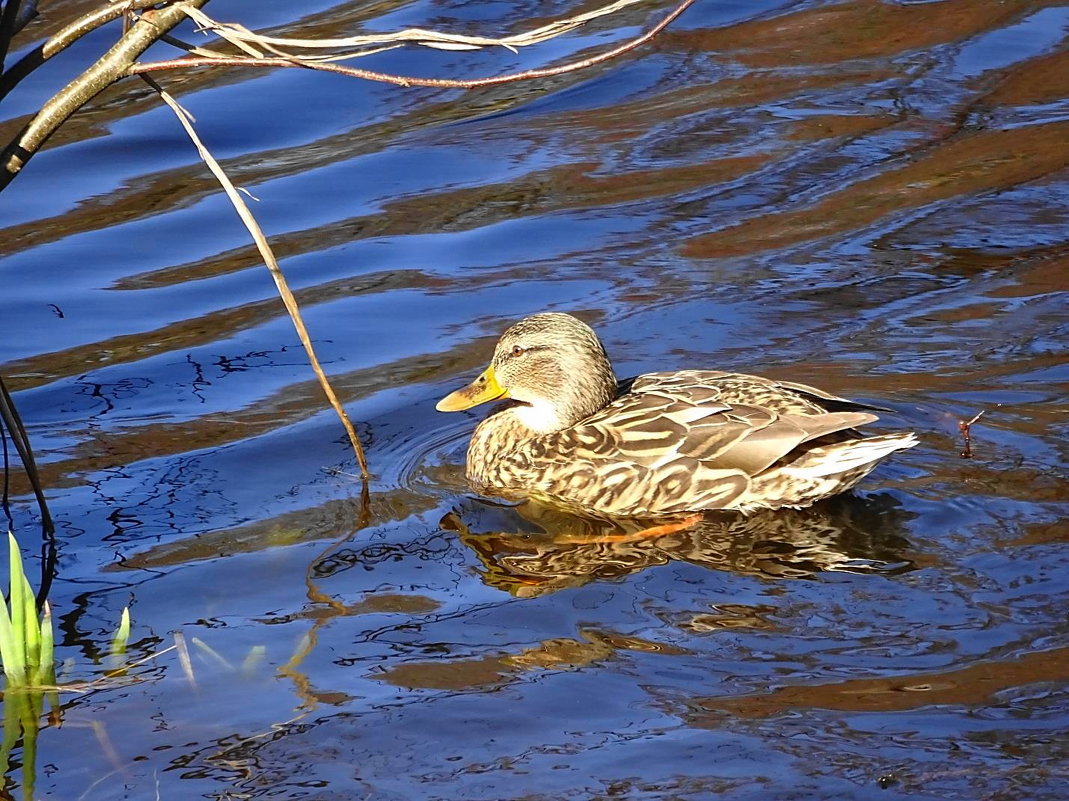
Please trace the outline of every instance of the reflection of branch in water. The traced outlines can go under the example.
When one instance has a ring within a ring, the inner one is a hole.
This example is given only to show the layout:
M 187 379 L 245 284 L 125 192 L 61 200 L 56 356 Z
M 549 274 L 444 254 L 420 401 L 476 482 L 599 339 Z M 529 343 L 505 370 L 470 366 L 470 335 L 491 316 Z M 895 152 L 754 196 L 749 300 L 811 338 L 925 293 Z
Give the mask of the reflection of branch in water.
M 575 638 L 551 638 L 515 653 L 503 653 L 468 659 L 441 659 L 410 661 L 385 669 L 377 678 L 400 687 L 457 691 L 468 690 L 481 690 L 508 682 L 525 673 L 540 670 L 574 670 L 614 659 L 622 651 L 675 654 L 686 653 L 685 649 L 666 644 L 604 630 L 581 629 Z
M 442 527 L 457 531 L 462 542 L 476 553 L 484 567 L 482 574 L 486 583 L 520 597 L 532 597 L 601 579 L 617 578 L 652 566 L 679 560 L 710 568 L 766 578 L 808 578 L 822 571 L 881 572 L 909 570 L 913 564 L 901 555 L 909 546 L 900 532 L 906 515 L 889 496 L 862 499 L 846 496 L 803 510 L 782 510 L 749 516 L 725 513 L 705 516 L 700 522 L 679 531 L 668 528 L 662 536 L 633 538 L 625 535 L 649 530 L 650 521 L 585 517 L 529 502 L 513 508 L 473 501 L 443 518 Z
M 318 641 L 318 630 L 334 618 L 348 615 L 347 606 L 321 590 L 316 583 L 318 566 L 323 560 L 328 560 L 339 547 L 368 526 L 371 518 L 369 485 L 366 480 L 361 484 L 360 511 L 355 528 L 331 544 L 309 563 L 305 575 L 308 600 L 324 612 L 314 620 L 311 627 L 292 656 L 279 670 L 279 674 L 292 679 L 297 694 L 302 698 L 301 709 L 311 709 L 324 699 L 324 695 L 314 689 L 308 676 L 298 669 L 306 657 L 314 651 Z

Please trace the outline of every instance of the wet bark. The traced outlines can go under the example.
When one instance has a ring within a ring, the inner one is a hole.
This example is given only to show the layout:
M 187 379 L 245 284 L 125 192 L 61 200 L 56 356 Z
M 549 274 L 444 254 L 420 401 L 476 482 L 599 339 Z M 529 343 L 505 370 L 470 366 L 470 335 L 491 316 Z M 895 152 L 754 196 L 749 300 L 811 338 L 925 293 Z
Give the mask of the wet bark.
M 0 155 L 0 190 L 7 186 L 57 129 L 78 110 L 110 85 L 128 74 L 128 69 L 145 50 L 186 18 L 180 3 L 155 10 L 146 11 L 110 50 L 84 72 L 51 98 Z M 201 7 L 209 0 L 186 0 L 185 5 Z

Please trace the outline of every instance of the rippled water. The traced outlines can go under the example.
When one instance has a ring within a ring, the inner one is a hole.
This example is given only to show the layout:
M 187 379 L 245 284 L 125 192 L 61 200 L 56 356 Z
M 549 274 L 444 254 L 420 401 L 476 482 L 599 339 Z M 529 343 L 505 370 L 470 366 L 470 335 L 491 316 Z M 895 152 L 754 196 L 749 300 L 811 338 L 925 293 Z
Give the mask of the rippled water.
M 69 681 L 95 677 L 119 610 L 132 606 L 134 656 L 147 656 L 185 637 L 191 669 L 171 650 L 91 693 L 63 695 L 62 717 L 41 721 L 37 798 L 700 799 L 870 798 L 1063 799 L 1069 796 L 1069 466 L 1069 5 L 997 0 L 793 2 L 701 0 L 651 46 L 578 75 L 471 92 L 401 89 L 292 70 L 164 74 L 230 176 L 260 199 L 253 207 L 296 290 L 318 350 L 366 443 L 374 480 L 362 498 L 351 454 L 247 235 L 171 116 L 137 80 L 119 84 L 73 119 L 0 197 L 0 366 L 29 428 L 60 531 L 59 575 L 52 593 Z M 475 415 L 437 415 L 433 401 L 475 375 L 508 322 L 544 309 L 576 312 L 600 330 L 621 375 L 688 365 L 764 372 L 889 407 L 887 429 L 916 429 L 923 444 L 888 461 L 853 494 L 814 510 L 718 519 L 644 543 L 542 510 L 489 505 L 466 492 L 461 462 Z M 576 5 L 450 2 L 302 3 L 215 1 L 212 15 L 284 35 L 343 35 L 415 25 L 479 33 L 519 32 L 570 12 Z M 520 54 L 390 51 L 361 65 L 413 74 L 472 77 L 543 64 L 623 42 L 668 9 L 652 2 Z M 115 37 L 107 28 L 25 83 L 3 106 L 4 134 Z M 15 528 L 30 554 L 36 550 L 34 506 L 18 473 Z M 91 2 L 47 6 L 21 42 L 25 48 Z M 965 460 L 957 422 L 984 410 Z

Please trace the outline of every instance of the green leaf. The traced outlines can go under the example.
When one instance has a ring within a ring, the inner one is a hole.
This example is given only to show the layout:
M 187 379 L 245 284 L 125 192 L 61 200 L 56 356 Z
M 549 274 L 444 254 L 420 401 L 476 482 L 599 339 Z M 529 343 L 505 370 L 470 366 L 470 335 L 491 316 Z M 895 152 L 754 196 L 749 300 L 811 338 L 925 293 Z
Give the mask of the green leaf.
M 113 637 L 111 644 L 111 655 L 120 655 L 125 654 L 130 636 L 131 626 L 129 611 L 128 607 L 124 607 L 121 617 L 119 625 Z
M 34 684 L 38 686 L 50 686 L 55 685 L 54 656 L 54 637 L 50 605 L 45 601 L 41 622 L 40 633 L 40 660 L 36 668 Z
M 9 530 L 9 587 L 10 611 L 6 604 L 0 604 L 4 607 L 0 619 L 0 653 L 9 685 L 26 685 L 26 653 L 23 632 L 25 622 L 21 606 L 21 590 L 23 577 L 19 545 Z
M 2 660 L 4 672 L 7 678 L 8 686 L 25 684 L 25 663 L 22 649 L 18 646 L 6 603 L 0 603 L 0 660 Z
M 33 670 L 41 664 L 41 626 L 36 607 L 36 601 L 28 581 L 23 573 L 20 584 L 21 588 L 20 604 L 22 611 L 24 631 L 24 644 L 27 666 Z M 22 569 L 21 556 L 19 562 L 20 572 Z

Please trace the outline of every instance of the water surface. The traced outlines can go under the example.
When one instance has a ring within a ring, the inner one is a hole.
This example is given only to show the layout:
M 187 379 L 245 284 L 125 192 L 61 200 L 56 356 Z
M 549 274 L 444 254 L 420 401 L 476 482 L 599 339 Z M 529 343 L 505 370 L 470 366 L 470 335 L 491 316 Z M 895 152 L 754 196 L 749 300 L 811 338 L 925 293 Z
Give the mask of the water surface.
M 29 428 L 59 530 L 59 573 L 52 594 L 70 681 L 100 675 L 107 640 L 123 605 L 134 615 L 132 657 L 150 656 L 182 636 L 191 650 L 191 671 L 172 650 L 92 693 L 63 695 L 62 719 L 43 720 L 36 761 L 38 798 L 727 799 L 1064 799 L 1069 791 L 1069 527 L 1069 304 L 1069 5 L 1031 0 L 945 0 L 924 3 L 701 0 L 652 45 L 584 73 L 466 93 L 376 85 L 294 70 L 193 72 L 162 75 L 232 178 L 260 199 L 253 206 L 299 298 L 319 354 L 365 441 L 374 478 L 363 497 L 353 459 L 247 234 L 170 114 L 134 79 L 115 86 L 68 123 L 0 197 L 0 366 Z M 463 484 L 463 448 L 478 414 L 438 415 L 433 402 L 482 370 L 497 334 L 518 317 L 545 309 L 577 313 L 599 330 L 621 375 L 689 366 L 744 370 L 808 383 L 889 408 L 880 425 L 918 431 L 921 445 L 886 462 L 855 493 L 809 511 L 720 519 L 646 543 L 606 542 L 582 522 L 485 504 Z M 336 36 L 417 26 L 481 33 L 516 33 L 569 13 L 576 5 L 449 2 L 329 3 L 215 2 L 211 14 L 280 35 Z M 474 77 L 546 64 L 625 41 L 668 9 L 651 2 L 522 53 L 390 51 L 361 65 L 411 74 Z M 107 28 L 27 82 L 3 104 L 5 133 L 113 39 Z M 14 474 L 15 528 L 28 554 L 36 552 L 35 512 L 22 473 Z M 87 3 L 48 6 L 19 42 L 27 48 Z M 965 460 L 958 424 L 983 410 Z

